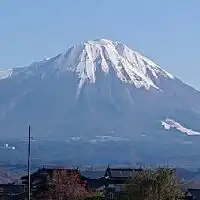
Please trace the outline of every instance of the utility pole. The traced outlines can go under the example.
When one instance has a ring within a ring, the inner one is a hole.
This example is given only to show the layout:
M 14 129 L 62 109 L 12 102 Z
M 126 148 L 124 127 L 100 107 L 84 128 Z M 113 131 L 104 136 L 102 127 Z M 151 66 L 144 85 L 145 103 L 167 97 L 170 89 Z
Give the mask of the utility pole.
M 28 200 L 31 200 L 31 180 L 30 173 L 31 159 L 31 128 L 29 124 L 29 128 L 28 133 L 29 131 L 28 136 Z

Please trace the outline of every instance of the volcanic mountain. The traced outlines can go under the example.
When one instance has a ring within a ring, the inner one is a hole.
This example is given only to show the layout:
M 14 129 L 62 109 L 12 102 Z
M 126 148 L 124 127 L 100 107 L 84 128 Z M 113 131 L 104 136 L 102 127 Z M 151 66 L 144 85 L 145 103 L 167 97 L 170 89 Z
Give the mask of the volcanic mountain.
M 192 129 L 200 130 L 200 125 L 195 123 L 199 116 L 200 110 L 200 93 L 180 80 L 170 74 L 149 59 L 137 52 L 132 50 L 125 45 L 121 43 L 103 39 L 98 40 L 89 41 L 70 47 L 66 52 L 49 59 L 33 63 L 30 66 L 10 69 L 0 72 L 0 123 L 1 137 L 21 137 L 29 123 L 34 127 L 35 134 L 42 137 L 54 136 L 64 138 L 68 136 L 95 135 L 133 136 L 154 131 L 155 132 L 162 127 L 161 122 L 168 118 L 180 122 Z
M 72 140 L 76 141 L 86 138 L 92 142 L 105 141 L 109 140 L 113 141 L 132 140 L 136 141 L 145 140 L 158 142 L 162 141 L 168 143 L 176 141 L 183 143 L 187 140 L 193 140 L 188 135 L 198 135 L 200 131 L 200 92 L 186 84 L 163 69 L 158 65 L 138 52 L 132 50 L 122 43 L 103 39 L 88 41 L 72 46 L 65 52 L 54 57 L 37 62 L 35 62 L 28 66 L 9 69 L 4 71 L 0 71 L 0 139 L 16 138 L 21 139 L 25 137 L 27 133 L 27 126 L 31 124 L 35 138 L 40 139 Z

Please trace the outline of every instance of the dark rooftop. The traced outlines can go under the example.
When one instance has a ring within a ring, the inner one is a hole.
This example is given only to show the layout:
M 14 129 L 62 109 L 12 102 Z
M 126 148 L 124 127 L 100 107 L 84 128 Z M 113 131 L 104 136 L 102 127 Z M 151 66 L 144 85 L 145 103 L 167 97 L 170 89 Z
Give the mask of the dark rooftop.
M 112 168 L 108 167 L 105 173 L 105 177 L 116 178 L 130 178 L 134 176 L 136 176 L 134 175 L 138 172 L 136 171 L 141 171 L 142 169 L 125 168 Z
M 88 171 L 81 171 L 81 175 L 87 178 L 93 179 L 97 179 L 103 177 L 104 177 L 105 171 L 94 171 L 90 170 L 92 171 L 86 170 Z
M 41 168 L 39 169 L 35 172 L 31 174 L 31 177 L 43 176 L 52 175 L 53 172 L 57 170 L 59 171 L 74 172 L 79 173 L 78 169 L 74 169 L 58 168 Z M 21 177 L 21 180 L 27 179 L 28 178 L 27 174 L 26 176 Z

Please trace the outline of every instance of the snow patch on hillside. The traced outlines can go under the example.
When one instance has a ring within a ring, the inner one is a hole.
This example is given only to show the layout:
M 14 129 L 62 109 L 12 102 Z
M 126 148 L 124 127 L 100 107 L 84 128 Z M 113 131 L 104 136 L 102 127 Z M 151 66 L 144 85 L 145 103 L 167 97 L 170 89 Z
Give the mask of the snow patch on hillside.
M 6 79 L 10 77 L 12 74 L 12 69 L 7 69 L 9 70 L 0 71 L 0 80 Z
M 167 119 L 163 121 L 161 121 L 162 125 L 166 130 L 171 130 L 169 129 L 174 128 L 182 133 L 183 133 L 189 136 L 200 135 L 200 132 L 195 131 L 191 129 L 185 128 L 184 126 L 172 119 Z

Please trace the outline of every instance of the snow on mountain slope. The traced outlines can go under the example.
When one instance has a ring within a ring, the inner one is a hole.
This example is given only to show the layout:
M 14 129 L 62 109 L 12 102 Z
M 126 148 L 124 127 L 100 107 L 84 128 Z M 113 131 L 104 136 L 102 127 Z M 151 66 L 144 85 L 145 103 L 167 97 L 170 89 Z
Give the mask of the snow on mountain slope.
M 6 79 L 10 77 L 11 77 L 12 73 L 12 69 L 7 69 L 9 70 L 0 71 L 0 80 Z
M 97 73 L 98 67 L 105 76 L 114 71 L 119 80 L 123 82 L 135 85 L 135 87 L 140 88 L 142 87 L 148 90 L 152 88 L 160 90 L 159 86 L 157 85 L 155 80 L 159 79 L 160 77 L 168 79 L 175 79 L 172 75 L 162 69 L 156 64 L 150 60 L 146 58 L 139 53 L 130 49 L 125 45 L 121 43 L 108 40 L 104 39 L 99 39 L 101 40 L 87 41 L 78 45 L 75 45 L 68 49 L 67 52 L 60 54 L 55 57 L 38 62 L 34 63 L 28 67 L 24 68 L 15 68 L 13 75 L 20 74 L 24 73 L 24 76 L 34 76 L 34 73 L 40 71 L 41 73 L 41 77 L 45 77 L 46 71 L 42 71 L 44 66 L 48 65 L 61 72 L 70 71 L 76 73 L 79 79 L 79 82 L 77 92 L 79 94 L 82 87 L 87 83 L 95 83 L 98 78 Z M 0 79 L 7 78 L 11 76 L 7 71 L 0 73 Z
M 71 47 L 64 53 L 58 54 L 57 56 L 33 63 L 26 67 L 15 68 L 0 73 L 0 79 L 8 79 L 5 81 L 0 81 L 0 119 L 0 129 L 12 134 L 16 129 L 20 134 L 19 123 L 22 129 L 24 125 L 30 121 L 34 122 L 38 128 L 38 135 L 44 132 L 48 132 L 53 135 L 58 133 L 63 135 L 68 131 L 81 136 L 83 132 L 93 135 L 94 130 L 100 131 L 102 135 L 106 135 L 108 130 L 117 130 L 111 134 L 120 137 L 121 134 L 128 135 L 134 130 L 139 135 L 149 132 L 156 132 L 154 128 L 160 120 L 168 116 L 181 120 L 182 114 L 177 117 L 177 111 L 184 109 L 190 114 L 191 118 L 194 117 L 193 112 L 200 113 L 199 103 L 200 93 L 182 82 L 164 70 L 159 66 L 139 53 L 130 49 L 125 45 L 119 42 L 114 42 L 109 40 L 101 39 L 100 40 L 88 41 L 82 43 Z M 92 128 L 88 128 L 88 124 L 92 124 Z M 8 125 L 12 123 L 12 127 Z
M 163 126 L 166 130 L 170 130 L 170 129 L 174 128 L 181 132 L 182 133 L 187 134 L 189 136 L 200 135 L 200 132 L 195 131 L 191 129 L 185 128 L 184 126 L 172 119 L 167 119 L 163 121 L 161 121 L 161 122 Z
M 173 76 L 163 70 L 157 65 L 148 59 L 142 56 L 141 54 L 130 49 L 126 46 L 122 44 L 117 42 L 113 42 L 109 40 L 101 39 L 102 40 L 87 41 L 79 45 L 76 45 L 70 48 L 66 53 L 62 54 L 58 57 L 58 61 L 61 65 L 60 66 L 61 70 L 69 70 L 75 72 L 78 76 L 80 80 L 79 83 L 79 91 L 88 80 L 91 83 L 95 83 L 96 79 L 96 73 L 98 66 L 107 76 L 113 69 L 118 77 L 122 82 L 133 84 L 138 88 L 143 87 L 147 89 L 152 88 L 160 89 L 152 79 L 152 77 L 157 79 L 161 76 L 166 78 L 173 79 Z
M 83 158 L 86 151 L 86 158 L 97 146 L 96 155 L 92 158 L 100 158 L 99 153 L 110 158 L 107 161 L 123 158 L 134 161 L 137 156 L 139 163 L 141 154 L 145 160 L 159 159 L 162 163 L 165 159 L 182 159 L 186 154 L 191 162 L 195 161 L 198 152 L 200 152 L 200 137 L 184 137 L 180 134 L 176 134 L 177 130 L 187 135 L 200 135 L 196 130 L 200 130 L 200 92 L 191 87 L 162 69 L 156 64 L 139 53 L 130 49 L 124 44 L 103 39 L 92 41 L 87 41 L 71 47 L 65 52 L 54 57 L 35 62 L 26 67 L 16 68 L 0 72 L 0 139 L 16 139 L 16 141 L 27 138 L 27 128 L 30 123 L 33 128 L 33 135 L 37 142 L 45 140 L 51 141 L 46 148 L 42 148 L 38 155 L 48 152 L 55 147 L 56 159 L 65 152 L 76 152 L 69 154 L 70 158 Z M 165 129 L 171 129 L 170 134 L 165 134 L 160 125 L 161 119 L 171 118 L 161 121 Z M 70 141 L 62 146 L 54 141 Z M 189 149 L 185 146 L 186 142 L 191 144 Z M 188 124 L 189 129 L 184 127 L 183 124 Z M 13 145 L 17 151 L 19 146 Z M 63 152 L 57 152 L 60 147 Z M 91 143 L 86 143 L 84 138 Z

